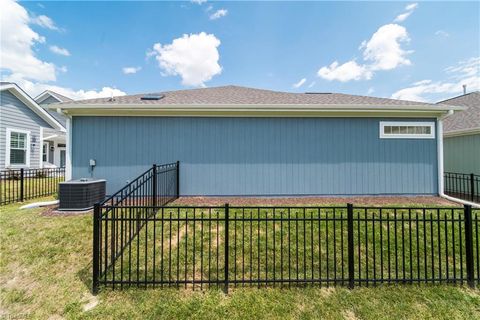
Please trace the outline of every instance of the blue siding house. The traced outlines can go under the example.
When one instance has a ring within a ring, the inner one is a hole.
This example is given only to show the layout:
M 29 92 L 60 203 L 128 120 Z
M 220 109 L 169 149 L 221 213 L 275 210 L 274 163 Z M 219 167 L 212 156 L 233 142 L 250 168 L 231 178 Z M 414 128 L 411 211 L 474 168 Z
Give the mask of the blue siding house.
M 430 195 L 439 193 L 443 168 L 439 153 L 441 146 L 442 117 L 462 108 L 380 98 L 325 93 L 290 93 L 231 86 L 197 89 L 68 102 L 57 104 L 70 117 L 67 123 L 68 133 L 72 148 L 68 152 L 67 161 L 71 165 L 71 178 L 93 177 L 107 179 L 107 193 L 111 194 L 155 163 L 159 164 L 180 161 L 180 195 L 185 196 L 221 196 L 225 195 L 246 196 L 333 195 Z M 90 167 L 90 159 L 96 160 L 96 166 Z

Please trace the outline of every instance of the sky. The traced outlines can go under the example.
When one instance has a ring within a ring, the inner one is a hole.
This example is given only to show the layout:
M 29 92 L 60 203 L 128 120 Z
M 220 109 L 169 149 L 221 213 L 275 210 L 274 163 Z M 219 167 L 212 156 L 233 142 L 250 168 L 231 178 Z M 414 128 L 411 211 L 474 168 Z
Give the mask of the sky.
M 33 96 L 49 89 L 76 99 L 227 85 L 236 85 L 291 92 L 335 92 L 411 100 L 436 102 L 462 93 L 462 85 L 466 83 L 468 92 L 480 89 L 480 2 L 298 2 L 184 1 L 116 2 L 26 1 L 0 0 L 0 80 L 15 82 Z

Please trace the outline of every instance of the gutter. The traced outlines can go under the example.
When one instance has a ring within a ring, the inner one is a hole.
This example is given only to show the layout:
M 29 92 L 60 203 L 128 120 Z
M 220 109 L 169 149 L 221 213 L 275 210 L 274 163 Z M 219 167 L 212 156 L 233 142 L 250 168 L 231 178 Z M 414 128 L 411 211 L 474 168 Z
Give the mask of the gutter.
M 449 196 L 444 193 L 444 163 L 443 140 L 443 120 L 450 116 L 454 114 L 454 110 L 449 110 L 448 113 L 442 116 L 437 119 L 437 146 L 438 168 L 438 184 L 439 196 L 442 198 L 465 205 L 469 205 L 476 208 L 480 208 L 480 204 L 475 203 L 468 201 L 456 198 Z

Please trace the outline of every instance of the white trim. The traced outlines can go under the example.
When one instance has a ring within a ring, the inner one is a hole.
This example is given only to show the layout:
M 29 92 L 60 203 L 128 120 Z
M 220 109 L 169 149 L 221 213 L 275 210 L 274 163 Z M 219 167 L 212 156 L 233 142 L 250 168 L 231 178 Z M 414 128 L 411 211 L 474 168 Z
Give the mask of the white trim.
M 29 168 L 30 166 L 30 146 L 31 142 L 30 137 L 31 132 L 27 130 L 22 129 L 10 128 L 6 128 L 6 142 L 5 163 L 5 167 L 8 168 Z M 25 164 L 10 164 L 11 134 L 13 132 L 23 133 L 27 135 L 26 147 Z
M 8 90 L 14 95 L 28 107 L 49 124 L 55 129 L 60 131 L 65 132 L 65 128 L 53 117 L 45 110 L 35 101 L 19 87 L 13 83 L 4 84 L 0 85 L 0 91 Z
M 443 195 L 444 193 L 444 158 L 443 139 L 442 134 L 443 136 L 443 118 L 438 118 L 437 121 L 437 171 L 438 177 L 437 175 L 438 185 L 438 191 L 439 195 Z
M 43 168 L 43 161 L 41 161 L 43 157 L 42 158 L 43 154 L 43 149 L 42 151 L 43 145 L 42 148 L 39 148 L 39 160 L 40 158 L 39 164 L 39 168 Z M 44 131 L 43 127 L 40 127 L 40 142 L 43 142 L 43 129 Z
M 417 122 L 413 121 L 409 122 L 403 121 L 380 121 L 379 126 L 379 137 L 382 139 L 435 139 L 435 122 L 431 121 L 425 122 Z M 389 126 L 408 127 L 416 127 L 420 126 L 425 127 L 430 127 L 430 133 L 428 134 L 385 134 L 385 127 Z
M 104 105 L 72 103 L 63 103 L 59 106 L 64 114 L 91 116 L 152 116 L 219 117 L 328 117 L 378 117 L 387 116 L 410 117 L 435 117 L 443 115 L 451 110 L 460 111 L 465 109 L 464 107 L 450 106 L 416 105 L 391 105 L 387 106 L 369 105 L 312 104 L 236 104 L 192 105 L 165 105 L 159 104 L 155 105 L 141 104 L 116 104 Z
M 65 180 L 67 181 L 72 179 L 72 118 L 68 116 L 67 115 L 66 124 L 66 157 L 65 176 Z
M 478 128 L 472 128 L 457 130 L 446 132 L 444 132 L 444 136 L 445 138 L 454 137 L 471 135 L 480 134 L 480 127 L 476 127 Z
M 50 163 L 49 160 L 49 153 L 50 143 L 46 141 L 44 141 L 42 142 L 42 146 L 41 150 L 42 148 L 41 161 L 43 165 L 43 162 Z M 43 160 L 43 147 L 46 146 L 46 160 Z
M 50 96 L 54 98 L 59 102 L 63 102 L 64 101 L 57 96 L 57 95 L 52 92 L 48 90 L 46 90 L 40 94 L 36 97 L 33 99 L 39 104 L 40 104 Z

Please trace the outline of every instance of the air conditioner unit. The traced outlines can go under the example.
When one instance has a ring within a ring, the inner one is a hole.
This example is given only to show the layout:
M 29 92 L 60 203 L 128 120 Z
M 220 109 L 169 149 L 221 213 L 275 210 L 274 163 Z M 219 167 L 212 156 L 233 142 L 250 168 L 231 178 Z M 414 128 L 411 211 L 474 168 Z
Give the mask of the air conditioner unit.
M 105 199 L 106 187 L 106 180 L 100 179 L 101 180 L 85 179 L 78 179 L 59 183 L 59 210 L 76 211 L 88 210 L 92 208 L 94 204 L 102 201 Z

